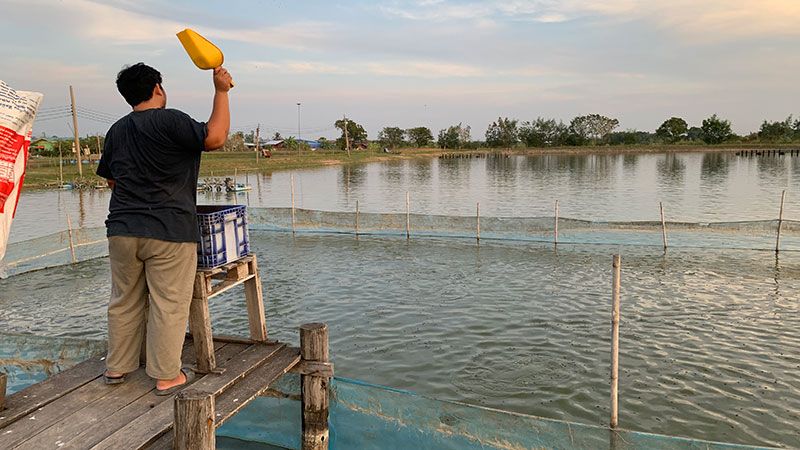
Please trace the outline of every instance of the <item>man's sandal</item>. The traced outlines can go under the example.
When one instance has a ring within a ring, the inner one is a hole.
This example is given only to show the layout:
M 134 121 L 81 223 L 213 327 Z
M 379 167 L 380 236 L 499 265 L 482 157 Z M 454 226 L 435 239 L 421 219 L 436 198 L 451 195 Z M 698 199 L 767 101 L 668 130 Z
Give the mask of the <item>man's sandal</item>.
M 120 384 L 124 382 L 125 380 L 125 374 L 119 375 L 121 376 L 116 376 L 114 377 L 108 376 L 106 372 L 104 372 L 103 376 L 105 384 L 110 385 Z
M 183 372 L 185 376 L 186 380 L 185 382 L 169 388 L 161 390 L 156 387 L 156 396 L 165 396 L 170 395 L 184 388 L 189 384 L 195 379 L 195 375 L 194 371 L 190 368 L 185 367 L 181 368 L 181 372 Z

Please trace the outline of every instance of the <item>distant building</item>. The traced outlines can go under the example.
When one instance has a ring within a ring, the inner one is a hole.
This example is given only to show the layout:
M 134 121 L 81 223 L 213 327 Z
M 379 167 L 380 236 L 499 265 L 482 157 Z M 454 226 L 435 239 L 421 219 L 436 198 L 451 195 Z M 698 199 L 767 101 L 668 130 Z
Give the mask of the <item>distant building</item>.
M 54 142 L 52 142 L 45 138 L 40 138 L 32 141 L 29 147 L 29 151 L 32 153 L 41 153 L 46 152 L 48 153 L 54 150 L 56 145 Z

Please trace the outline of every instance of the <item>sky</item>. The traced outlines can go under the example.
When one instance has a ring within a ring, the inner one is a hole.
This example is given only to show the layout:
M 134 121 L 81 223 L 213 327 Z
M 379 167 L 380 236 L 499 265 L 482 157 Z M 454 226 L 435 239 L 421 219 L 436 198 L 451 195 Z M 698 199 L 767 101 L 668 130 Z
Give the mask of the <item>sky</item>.
M 169 107 L 180 108 L 203 122 L 209 117 L 213 92 L 211 73 L 194 68 L 174 34 L 187 26 L 209 38 L 225 52 L 225 64 L 237 84 L 231 92 L 232 131 L 249 131 L 261 124 L 261 135 L 297 135 L 299 121 L 301 138 L 338 137 L 332 123 L 343 115 L 363 125 L 373 139 L 384 126 L 432 128 L 434 134 L 452 124 L 471 125 L 473 139 L 482 139 L 488 124 L 500 116 L 527 121 L 542 116 L 569 121 L 573 116 L 597 113 L 620 119 L 620 129 L 654 130 L 671 115 L 685 118 L 692 127 L 713 113 L 730 120 L 736 133 L 756 131 L 763 120 L 781 120 L 800 111 L 799 96 L 800 0 L 489 0 L 485 1 L 419 0 L 372 1 L 206 0 L 3 0 L 0 17 L 0 78 L 16 89 L 43 92 L 45 96 L 34 133 L 71 135 L 71 120 L 63 117 L 72 84 L 82 116 L 78 127 L 81 135 L 106 132 L 111 122 L 130 110 L 115 88 L 115 75 L 124 65 L 142 61 L 162 71 Z

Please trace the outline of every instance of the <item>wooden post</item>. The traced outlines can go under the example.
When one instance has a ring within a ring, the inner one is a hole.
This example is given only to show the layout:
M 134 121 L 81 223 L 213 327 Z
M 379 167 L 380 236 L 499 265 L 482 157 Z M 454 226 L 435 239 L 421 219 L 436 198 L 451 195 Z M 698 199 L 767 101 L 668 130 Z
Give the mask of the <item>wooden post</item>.
M 406 229 L 407 239 L 410 239 L 410 195 L 408 191 L 407 190 L 406 197 Z
M 77 262 L 74 243 L 73 236 L 73 232 L 72 228 L 71 221 L 69 214 L 67 212 L 66 217 L 67 221 L 68 229 L 69 249 L 70 248 L 72 264 L 78 263 Z
M 480 239 L 480 204 L 481 203 L 477 202 L 476 211 L 476 239 L 479 243 Z
M 659 202 L 660 214 L 662 228 L 662 232 L 663 246 L 665 253 L 667 250 L 668 245 L 667 242 L 667 233 L 665 221 L 664 211 L 662 202 Z
M 290 174 L 291 192 L 291 217 L 292 233 L 295 234 L 295 202 L 294 181 L 294 177 L 293 173 Z
M 302 431 L 302 450 L 323 450 L 328 449 L 329 433 L 328 423 L 329 403 L 328 390 L 329 378 L 311 375 L 301 375 Z M 328 332 L 327 324 L 322 323 L 310 323 L 300 326 L 300 348 L 302 361 L 320 362 L 329 363 Z
M 250 338 L 255 341 L 262 342 L 267 342 L 267 332 L 264 309 L 262 287 L 258 269 L 256 255 L 252 254 L 252 259 L 249 263 L 248 273 L 254 275 L 254 277 L 244 282 L 245 288 L 245 296 L 248 314 Z
M 260 156 L 260 124 L 258 124 L 256 130 L 255 140 L 256 140 L 255 144 L 256 150 L 256 162 L 258 163 Z
M 620 285 L 621 263 L 620 255 L 614 255 L 612 265 L 613 269 L 612 284 L 612 341 L 611 364 L 611 416 L 610 425 L 612 429 L 617 428 L 618 424 L 618 377 L 619 355 L 619 332 L 620 310 Z
M 359 202 L 360 201 L 356 200 L 356 204 L 355 223 L 355 233 L 357 237 L 359 233 L 359 228 L 360 222 L 359 224 L 360 217 Z
M 558 232 L 559 210 L 559 200 L 555 200 L 555 208 L 554 229 L 554 244 L 558 244 Z
M 351 155 L 350 148 L 350 144 L 348 132 L 348 120 L 344 114 L 343 118 L 344 122 L 344 131 L 346 143 L 346 148 L 348 156 L 349 158 Z
M 1 412 L 4 408 L 5 402 L 5 397 L 7 385 L 7 376 L 4 372 L 0 372 L 0 410 Z
M 174 437 L 173 450 L 215 450 L 215 407 L 214 394 L 193 389 L 189 389 L 179 392 L 174 398 Z
M 780 209 L 778 222 L 777 233 L 775 253 L 779 253 L 780 249 L 780 242 L 782 229 L 783 219 L 784 207 L 786 194 L 786 190 L 783 190 L 782 192 Z
M 193 297 L 190 304 L 189 319 L 189 328 L 192 335 L 195 350 L 197 371 L 199 373 L 212 373 L 216 368 L 216 364 L 209 308 L 208 288 L 205 274 L 201 272 L 196 272 L 193 293 Z
M 75 145 L 77 160 L 76 160 L 80 177 L 82 178 L 82 158 L 78 132 L 78 126 L 76 104 L 73 88 L 70 84 L 69 90 L 70 90 L 71 105 L 71 109 L 73 121 L 74 145 Z

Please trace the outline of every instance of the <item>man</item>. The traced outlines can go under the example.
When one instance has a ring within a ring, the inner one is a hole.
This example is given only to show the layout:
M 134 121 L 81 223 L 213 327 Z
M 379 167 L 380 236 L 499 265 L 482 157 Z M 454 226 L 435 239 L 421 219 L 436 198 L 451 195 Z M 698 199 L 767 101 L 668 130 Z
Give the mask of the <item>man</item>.
M 216 150 L 225 144 L 230 125 L 228 94 L 232 78 L 223 67 L 213 71 L 214 96 L 212 113 L 206 124 L 194 120 L 181 111 L 166 108 L 166 96 L 159 71 L 139 62 L 119 72 L 116 82 L 119 91 L 133 110 L 114 124 L 107 133 L 102 157 L 98 165 L 97 174 L 107 179 L 112 191 L 108 218 L 106 222 L 112 280 L 111 297 L 108 309 L 108 352 L 104 377 L 108 384 L 123 383 L 126 374 L 138 369 L 140 352 L 146 329 L 146 373 L 156 380 L 157 395 L 172 394 L 194 378 L 192 370 L 181 367 L 181 356 L 192 293 L 197 261 L 198 228 L 196 218 L 196 189 L 202 150 Z

